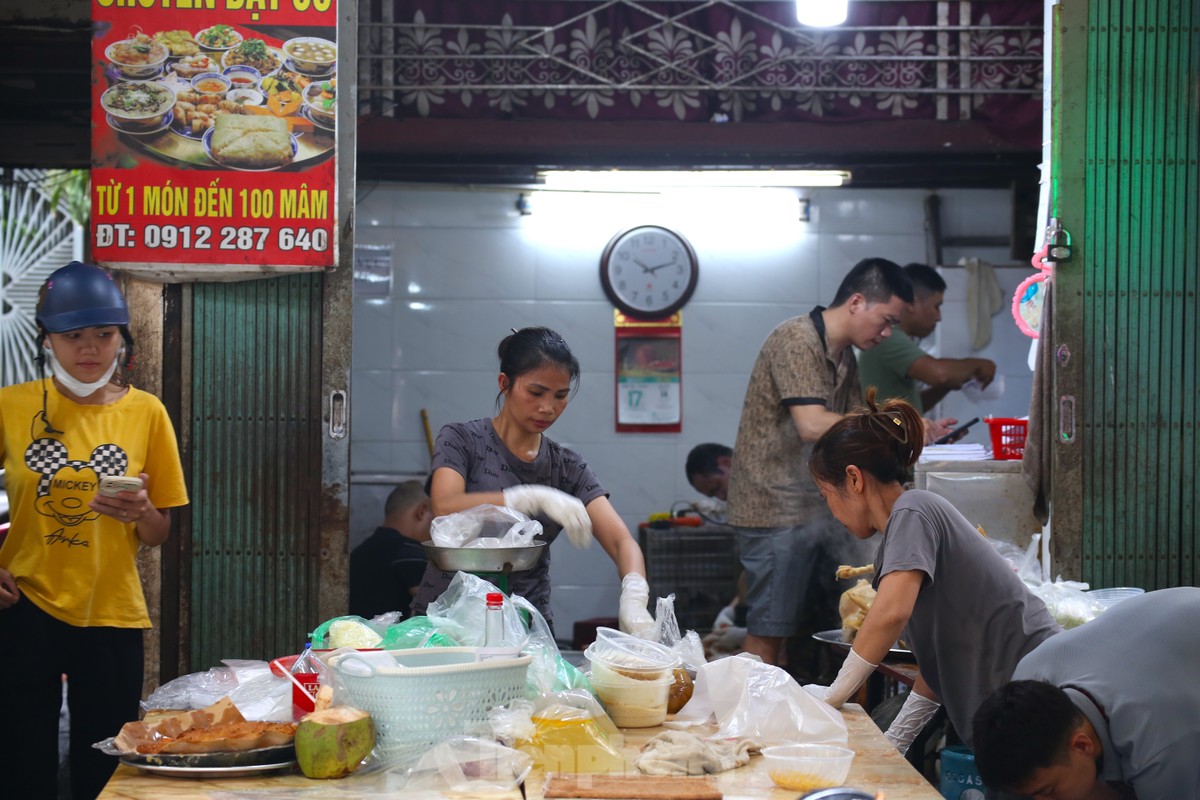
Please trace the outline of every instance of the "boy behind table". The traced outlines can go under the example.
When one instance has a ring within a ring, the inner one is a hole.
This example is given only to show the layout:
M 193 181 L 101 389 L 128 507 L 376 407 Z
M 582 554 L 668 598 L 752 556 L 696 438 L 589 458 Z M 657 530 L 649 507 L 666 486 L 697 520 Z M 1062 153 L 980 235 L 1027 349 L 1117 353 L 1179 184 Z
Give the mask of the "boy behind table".
M 404 618 L 409 616 L 409 606 L 420 584 L 427 562 L 422 542 L 431 540 L 430 528 L 433 517 L 430 501 L 420 481 L 412 480 L 399 484 L 389 495 L 385 503 L 383 524 L 353 550 L 350 559 L 349 613 L 368 619 L 390 611 L 401 611 Z

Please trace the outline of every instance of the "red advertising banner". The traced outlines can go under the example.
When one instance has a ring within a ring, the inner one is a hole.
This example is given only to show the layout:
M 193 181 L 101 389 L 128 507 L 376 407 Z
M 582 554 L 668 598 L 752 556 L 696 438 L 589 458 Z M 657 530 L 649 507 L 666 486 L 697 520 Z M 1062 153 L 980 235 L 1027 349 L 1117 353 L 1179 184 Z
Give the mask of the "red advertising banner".
M 92 258 L 99 263 L 324 267 L 336 263 L 336 157 L 337 79 L 336 0 L 92 0 L 93 33 L 92 182 Z

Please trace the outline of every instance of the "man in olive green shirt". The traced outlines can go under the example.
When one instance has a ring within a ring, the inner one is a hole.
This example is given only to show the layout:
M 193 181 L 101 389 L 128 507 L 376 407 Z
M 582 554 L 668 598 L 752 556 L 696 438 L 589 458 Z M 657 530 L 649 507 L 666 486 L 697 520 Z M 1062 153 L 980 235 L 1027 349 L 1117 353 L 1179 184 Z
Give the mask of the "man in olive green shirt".
M 937 358 L 923 351 L 914 340 L 931 335 L 940 319 L 946 284 L 937 271 L 926 265 L 912 263 L 903 268 L 913 285 L 914 301 L 902 313 L 900 323 L 890 336 L 874 347 L 858 354 L 860 379 L 864 392 L 871 385 L 877 386 L 877 397 L 881 400 L 892 397 L 902 397 L 923 413 L 930 409 L 950 391 L 975 378 L 984 388 L 994 379 L 996 366 L 991 360 L 980 358 Z M 938 435 L 937 425 L 926 427 L 930 435 Z M 918 391 L 917 381 L 926 385 Z

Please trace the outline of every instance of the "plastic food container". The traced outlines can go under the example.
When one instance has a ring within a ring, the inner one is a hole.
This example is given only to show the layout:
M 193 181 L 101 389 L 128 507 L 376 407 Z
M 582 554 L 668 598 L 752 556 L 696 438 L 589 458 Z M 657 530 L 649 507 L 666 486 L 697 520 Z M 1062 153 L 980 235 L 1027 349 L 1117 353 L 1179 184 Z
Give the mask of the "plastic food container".
M 1115 587 L 1091 590 L 1086 593 L 1088 598 L 1107 609 L 1124 599 L 1142 594 L 1144 594 L 1144 589 L 1133 587 Z
M 763 748 L 762 753 L 770 778 L 778 786 L 787 790 L 804 792 L 839 786 L 846 780 L 854 755 L 854 751 L 841 746 L 809 744 L 791 744 Z
M 593 671 L 591 681 L 596 694 L 615 725 L 621 728 L 641 728 L 661 725 L 667 716 L 669 692 L 674 682 L 673 674 L 668 673 L 665 677 L 654 680 L 644 680 L 619 677 L 612 679 L 598 678 Z
M 593 678 L 603 683 L 619 682 L 626 680 L 653 682 L 664 680 L 673 681 L 673 669 L 680 664 L 678 656 L 668 648 L 660 644 L 640 639 L 610 628 L 600 627 L 596 629 L 596 639 L 584 652 L 592 667 Z

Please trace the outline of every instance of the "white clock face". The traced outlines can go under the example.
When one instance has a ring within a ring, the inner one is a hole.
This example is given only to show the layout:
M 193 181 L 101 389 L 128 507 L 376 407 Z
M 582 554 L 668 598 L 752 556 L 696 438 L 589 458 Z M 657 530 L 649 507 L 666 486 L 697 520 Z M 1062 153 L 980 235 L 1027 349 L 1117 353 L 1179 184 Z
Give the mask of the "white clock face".
M 642 226 L 620 235 L 610 243 L 602 260 L 602 280 L 611 299 L 621 310 L 636 316 L 664 316 L 674 312 L 685 303 L 694 289 L 698 278 L 698 271 L 694 253 L 684 239 L 667 229 L 654 226 Z

